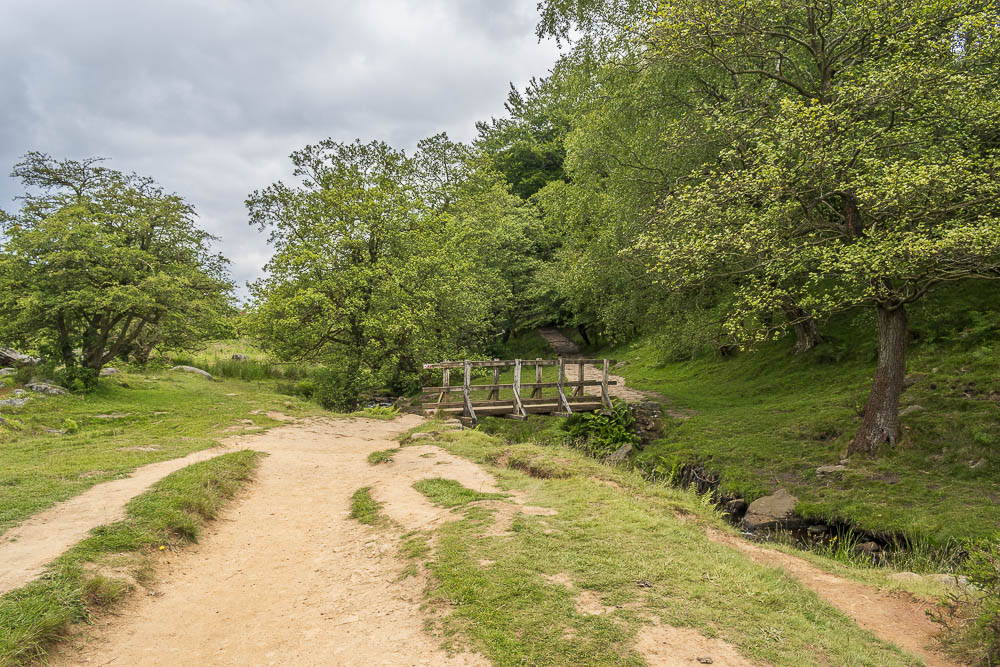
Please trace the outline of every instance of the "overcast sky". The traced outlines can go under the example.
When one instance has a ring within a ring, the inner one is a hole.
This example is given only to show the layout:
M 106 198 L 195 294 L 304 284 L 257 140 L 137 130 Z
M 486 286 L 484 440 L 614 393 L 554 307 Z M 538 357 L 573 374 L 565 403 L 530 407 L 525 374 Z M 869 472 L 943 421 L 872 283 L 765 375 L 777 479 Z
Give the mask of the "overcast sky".
M 149 175 L 197 206 L 202 226 L 222 238 L 221 249 L 232 261 L 233 277 L 240 286 L 258 276 L 270 253 L 261 235 L 247 225 L 243 201 L 249 192 L 290 176 L 287 155 L 295 149 L 327 137 L 342 141 L 380 139 L 410 151 L 419 139 L 443 130 L 459 141 L 475 137 L 474 121 L 502 115 L 509 81 L 521 87 L 533 76 L 545 76 L 559 53 L 553 42 L 537 43 L 535 0 L 374 0 L 350 2 L 331 0 L 86 0 L 0 0 L 0 207 L 10 211 L 19 183 L 3 177 L 22 154 L 36 149 L 58 157 L 106 156 L 113 168 Z

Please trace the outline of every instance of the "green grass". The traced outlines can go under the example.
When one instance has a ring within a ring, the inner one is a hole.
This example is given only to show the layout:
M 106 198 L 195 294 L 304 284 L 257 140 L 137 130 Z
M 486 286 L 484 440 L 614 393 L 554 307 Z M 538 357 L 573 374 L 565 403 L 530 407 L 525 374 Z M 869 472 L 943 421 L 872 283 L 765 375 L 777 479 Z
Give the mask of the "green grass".
M 196 540 L 204 523 L 214 518 L 222 506 L 253 475 L 261 453 L 240 450 L 186 467 L 167 476 L 127 504 L 125 520 L 95 529 L 90 536 L 53 562 L 45 575 L 29 585 L 0 597 L 0 665 L 28 664 L 43 656 L 47 647 L 62 636 L 70 623 L 89 620 L 96 611 L 112 604 L 132 589 L 134 583 L 149 580 L 151 569 L 149 553 L 159 549 L 172 549 Z
M 504 494 L 477 492 L 464 486 L 455 480 L 440 478 L 433 478 L 419 481 L 413 484 L 413 488 L 426 496 L 433 503 L 442 507 L 451 508 L 481 500 L 503 499 L 509 496 Z
M 355 492 L 351 497 L 350 516 L 361 523 L 368 525 L 377 525 L 383 521 L 383 517 L 380 512 L 381 504 L 374 500 L 370 493 L 370 487 L 362 487 Z
M 849 522 L 862 530 L 907 536 L 910 540 L 943 546 L 958 538 L 988 535 L 1000 527 L 1000 421 L 994 396 L 1000 395 L 1000 380 L 993 363 L 982 362 L 1000 358 L 1000 346 L 996 342 L 968 350 L 916 347 L 910 354 L 909 372 L 926 374 L 903 395 L 902 406 L 918 405 L 922 408 L 903 417 L 904 435 L 901 443 L 874 458 L 854 457 L 846 472 L 823 478 L 816 476 L 816 467 L 838 462 L 846 453 L 847 446 L 860 422 L 859 411 L 866 397 L 874 365 L 868 356 L 824 364 L 822 348 L 798 357 L 790 357 L 787 345 L 777 344 L 732 359 L 706 358 L 686 362 L 658 363 L 656 350 L 644 343 L 614 351 L 630 363 L 621 371 L 631 386 L 663 393 L 675 407 L 681 407 L 692 415 L 687 419 L 671 419 L 664 437 L 636 456 L 635 463 L 647 470 L 668 473 L 676 464 L 696 462 L 721 475 L 721 492 L 751 500 L 783 487 L 799 498 L 798 511 L 808 518 Z M 977 388 L 971 397 L 965 391 L 970 385 Z
M 721 520 L 695 495 L 645 481 L 635 472 L 608 468 L 568 447 L 507 443 L 478 431 L 441 432 L 439 444 L 453 453 L 493 466 L 502 488 L 522 493 L 526 503 L 556 510 L 555 516 L 517 515 L 509 534 L 485 537 L 495 516 L 488 507 L 472 506 L 457 510 L 462 518 L 437 528 L 432 536 L 410 535 L 407 550 L 432 574 L 431 601 L 451 611 L 435 623 L 456 648 L 468 643 L 499 665 L 642 665 L 641 657 L 631 648 L 640 629 L 653 618 L 677 627 L 689 627 L 732 644 L 747 657 L 780 665 L 839 664 L 915 665 L 920 662 L 873 637 L 779 569 L 758 566 L 736 551 L 706 539 L 705 526 L 721 527 Z M 588 595 L 607 607 L 607 613 L 589 615 L 577 609 L 577 599 Z M 551 475 L 530 474 L 539 460 Z M 551 579 L 559 574 L 569 585 Z
M 368 455 L 367 460 L 370 465 L 377 465 L 392 462 L 394 454 L 395 456 L 400 450 L 398 447 L 390 449 L 374 451 Z
M 214 383 L 190 374 L 166 371 L 128 372 L 101 380 L 97 389 L 89 394 L 36 398 L 20 409 L 1 408 L 0 417 L 8 423 L 0 428 L 0 534 L 18 522 L 100 482 L 126 476 L 141 465 L 183 456 L 216 445 L 219 438 L 233 434 L 226 430 L 246 419 L 261 428 L 279 424 L 264 413 L 273 410 L 297 417 L 321 413 L 320 407 L 273 392 L 273 383 L 249 383 L 231 379 Z M 0 399 L 12 389 L 2 388 Z M 70 421 L 76 429 L 66 429 Z

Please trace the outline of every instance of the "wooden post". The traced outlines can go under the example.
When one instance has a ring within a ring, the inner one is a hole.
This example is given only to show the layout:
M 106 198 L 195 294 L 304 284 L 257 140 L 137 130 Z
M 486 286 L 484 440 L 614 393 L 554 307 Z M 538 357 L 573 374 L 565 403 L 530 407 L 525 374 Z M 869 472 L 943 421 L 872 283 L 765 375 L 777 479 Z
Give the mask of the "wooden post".
M 499 385 L 500 375 L 500 367 L 498 366 L 493 368 L 493 387 L 490 391 L 487 400 L 499 400 L 500 389 L 495 385 Z M 500 360 L 494 357 L 493 361 L 498 361 Z
M 609 363 L 609 359 L 603 359 L 603 370 L 601 383 L 602 401 L 606 409 L 611 410 L 612 406 L 608 390 Z
M 565 359 L 559 356 L 558 363 L 558 375 L 557 386 L 559 402 L 563 409 L 564 413 L 568 415 L 573 414 L 564 391 L 565 371 Z
M 535 383 L 541 384 L 543 378 L 542 373 L 542 366 L 537 363 L 535 365 Z M 530 399 L 542 398 L 542 387 L 537 387 L 532 390 Z M 536 358 L 536 362 L 539 362 L 543 359 L 540 358 Z
M 513 378 L 513 390 L 515 414 L 508 416 L 518 419 L 522 419 L 526 418 L 526 412 L 523 406 L 520 395 L 521 381 L 521 359 L 515 359 L 514 373 Z
M 450 387 L 450 369 L 446 367 L 443 371 L 443 387 Z M 437 403 L 447 402 L 448 397 L 450 392 L 446 388 L 446 390 L 440 392 Z
M 583 363 L 578 363 L 578 380 L 582 382 L 585 378 L 585 367 Z M 584 386 L 581 384 L 574 389 L 573 396 L 576 397 L 582 397 L 584 394 Z
M 464 363 L 463 395 L 465 407 L 464 408 L 464 416 L 470 419 L 474 423 L 476 420 L 476 415 L 472 404 L 470 392 L 471 390 L 471 368 L 470 363 L 467 359 Z

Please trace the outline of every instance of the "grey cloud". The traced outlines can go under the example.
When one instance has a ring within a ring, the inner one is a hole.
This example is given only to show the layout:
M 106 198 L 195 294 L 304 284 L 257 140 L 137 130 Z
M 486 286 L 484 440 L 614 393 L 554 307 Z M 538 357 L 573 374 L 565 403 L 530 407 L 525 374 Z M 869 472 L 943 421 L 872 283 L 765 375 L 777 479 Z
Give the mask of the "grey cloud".
M 532 76 L 544 75 L 557 57 L 556 45 L 535 41 L 535 0 L 455 0 L 348 2 L 247 0 L 146 2 L 49 0 L 37 3 L 0 0 L 0 169 L 8 169 L 25 151 L 41 150 L 59 157 L 106 156 L 115 168 L 148 174 L 198 207 L 203 225 L 222 239 L 221 250 L 233 260 L 233 273 L 239 284 L 256 277 L 269 254 L 263 237 L 247 226 L 243 202 L 248 192 L 288 176 L 287 155 L 294 149 L 328 136 L 341 140 L 380 138 L 409 149 L 421 138 L 443 130 L 458 139 L 472 139 L 475 121 L 501 113 L 509 80 L 522 85 Z M 10 179 L 0 179 L 0 207 L 6 208 L 20 186 Z

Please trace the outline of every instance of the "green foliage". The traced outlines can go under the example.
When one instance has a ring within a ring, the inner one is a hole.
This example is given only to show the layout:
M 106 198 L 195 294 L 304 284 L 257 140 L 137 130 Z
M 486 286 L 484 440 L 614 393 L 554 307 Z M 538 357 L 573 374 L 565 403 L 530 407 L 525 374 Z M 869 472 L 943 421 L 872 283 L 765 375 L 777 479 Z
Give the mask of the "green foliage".
M 965 541 L 967 556 L 960 569 L 966 580 L 957 592 L 952 593 L 944 609 L 931 616 L 945 628 L 944 641 L 946 646 L 966 663 L 984 667 L 992 667 L 1000 662 L 1000 532 L 989 538 Z
M 216 239 L 196 226 L 194 209 L 177 195 L 165 193 L 152 179 L 107 169 L 95 159 L 57 161 L 43 154 L 29 152 L 13 171 L 26 187 L 39 190 L 23 195 L 21 212 L 0 221 L 5 239 L 0 254 L 0 342 L 42 351 L 45 357 L 61 361 L 66 367 L 64 383 L 72 388 L 93 388 L 95 374 L 115 357 L 129 355 L 141 347 L 145 356 L 155 346 L 182 348 L 193 346 L 228 303 L 231 288 L 224 258 L 211 253 L 210 244 Z M 78 366 L 90 372 L 76 372 Z
M 419 365 L 429 359 L 460 358 L 481 347 L 516 305 L 510 285 L 518 280 L 530 213 L 488 173 L 468 173 L 467 150 L 441 134 L 421 142 L 413 158 L 380 142 L 343 144 L 327 140 L 291 154 L 299 184 L 293 188 L 279 183 L 251 195 L 247 203 L 253 225 L 268 232 L 276 252 L 267 266 L 268 276 L 251 286 L 256 306 L 246 322 L 256 337 L 281 359 L 321 361 L 330 373 L 317 382 L 316 394 L 322 403 L 338 409 L 352 408 L 360 393 L 385 388 L 407 392 L 419 387 Z
M 576 413 L 566 419 L 562 426 L 576 442 L 578 447 L 597 458 L 603 458 L 613 453 L 625 444 L 637 444 L 640 440 L 632 429 L 635 420 L 629 407 L 624 401 L 615 400 L 611 412 L 598 411 L 587 413 Z
M 351 415 L 369 419 L 388 420 L 392 420 L 399 416 L 399 410 L 393 406 L 378 406 L 367 407 L 353 413 Z
M 63 421 L 62 426 L 64 432 L 71 435 L 77 433 L 79 429 L 78 423 L 72 419 L 68 418 Z

